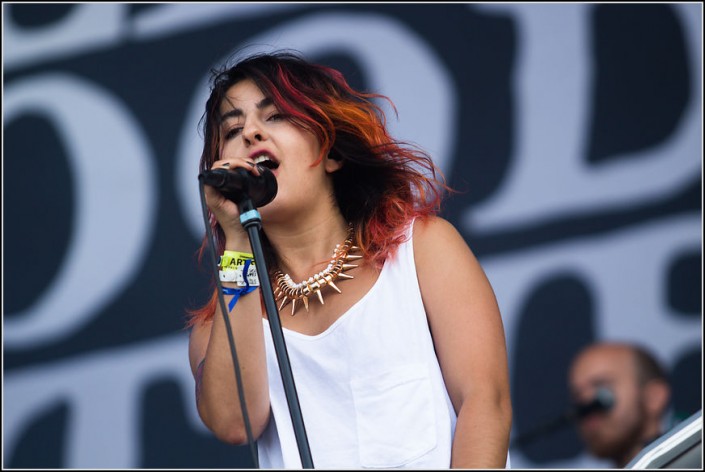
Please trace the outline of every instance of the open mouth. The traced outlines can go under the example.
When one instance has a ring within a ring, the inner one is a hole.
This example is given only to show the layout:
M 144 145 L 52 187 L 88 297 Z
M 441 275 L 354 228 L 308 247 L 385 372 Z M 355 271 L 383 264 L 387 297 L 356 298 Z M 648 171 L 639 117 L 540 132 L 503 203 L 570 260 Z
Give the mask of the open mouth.
M 279 163 L 270 158 L 268 155 L 263 154 L 258 156 L 254 159 L 255 165 L 260 165 L 267 168 L 271 170 L 275 170 L 279 167 Z

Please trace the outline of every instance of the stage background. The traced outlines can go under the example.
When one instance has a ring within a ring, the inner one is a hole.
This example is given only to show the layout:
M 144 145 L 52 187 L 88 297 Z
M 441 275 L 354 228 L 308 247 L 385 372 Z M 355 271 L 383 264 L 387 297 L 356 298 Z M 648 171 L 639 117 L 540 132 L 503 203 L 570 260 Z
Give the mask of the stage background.
M 197 128 L 207 93 L 208 71 L 235 52 L 292 48 L 345 71 L 352 85 L 388 95 L 400 109 L 398 121 L 391 115 L 393 134 L 427 148 L 460 193 L 448 201 L 444 215 L 458 227 L 482 263 L 498 297 L 508 341 L 514 411 L 514 437 L 561 414 L 568 406 L 566 372 L 570 358 L 588 342 L 607 339 L 637 341 L 653 349 L 671 371 L 675 389 L 672 412 L 675 422 L 702 408 L 702 6 L 698 3 L 640 4 L 452 4 L 142 3 L 3 4 L 3 468 L 243 468 L 252 466 L 249 449 L 221 444 L 201 425 L 194 408 L 193 382 L 188 366 L 184 310 L 205 300 L 207 272 L 197 269 L 194 257 L 203 232 L 196 177 L 201 138 Z M 513 467 L 568 468 L 605 466 L 586 455 L 571 427 L 511 450 Z

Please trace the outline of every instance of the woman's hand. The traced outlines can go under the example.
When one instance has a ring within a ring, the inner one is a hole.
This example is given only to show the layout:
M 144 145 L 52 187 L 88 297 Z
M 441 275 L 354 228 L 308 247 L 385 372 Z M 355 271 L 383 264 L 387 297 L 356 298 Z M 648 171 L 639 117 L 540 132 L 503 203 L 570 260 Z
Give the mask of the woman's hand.
M 224 232 L 226 241 L 226 247 L 241 248 L 242 244 L 246 244 L 248 240 L 247 235 L 239 219 L 240 214 L 237 204 L 224 196 L 221 192 L 209 185 L 204 185 L 204 192 L 207 206 L 214 215 Z M 210 169 L 226 169 L 231 170 L 239 167 L 245 169 L 254 175 L 259 176 L 260 172 L 259 168 L 251 161 L 243 158 L 238 159 L 226 159 L 215 161 Z

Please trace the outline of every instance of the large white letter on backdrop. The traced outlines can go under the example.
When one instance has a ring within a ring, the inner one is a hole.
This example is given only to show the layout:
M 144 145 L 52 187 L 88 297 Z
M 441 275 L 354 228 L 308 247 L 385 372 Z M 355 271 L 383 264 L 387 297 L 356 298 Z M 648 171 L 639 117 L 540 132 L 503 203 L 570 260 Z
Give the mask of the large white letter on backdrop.
M 454 99 L 455 87 L 450 73 L 422 38 L 394 18 L 372 14 L 336 14 L 322 13 L 304 17 L 277 27 L 261 36 L 254 37 L 234 47 L 232 51 L 238 51 L 248 44 L 248 52 L 270 51 L 280 48 L 293 49 L 303 52 L 308 58 L 333 53 L 347 54 L 359 61 L 370 81 L 370 88 L 391 98 L 399 112 L 399 121 L 389 109 L 389 129 L 395 137 L 415 143 L 430 152 L 438 166 L 445 171 L 453 150 L 456 110 Z M 203 113 L 208 89 L 206 77 L 197 88 L 182 134 L 183 138 L 180 146 L 176 187 L 181 193 L 185 217 L 197 238 L 201 238 L 205 230 L 199 199 L 197 176 L 198 162 L 202 149 L 202 141 L 196 133 L 198 122 Z M 419 94 L 423 94 L 425 106 L 420 107 L 418 100 Z
M 4 346 L 11 349 L 31 349 L 42 343 L 58 340 L 75 332 L 97 315 L 104 306 L 118 296 L 140 267 L 152 232 L 158 182 L 149 145 L 137 121 L 121 102 L 104 89 L 77 77 L 64 74 L 47 74 L 38 77 L 23 79 L 6 87 L 4 95 L 5 124 L 27 113 L 44 116 L 56 129 L 65 146 L 76 189 L 74 208 L 75 219 L 67 252 L 55 279 L 33 304 L 21 313 L 15 313 L 4 319 Z

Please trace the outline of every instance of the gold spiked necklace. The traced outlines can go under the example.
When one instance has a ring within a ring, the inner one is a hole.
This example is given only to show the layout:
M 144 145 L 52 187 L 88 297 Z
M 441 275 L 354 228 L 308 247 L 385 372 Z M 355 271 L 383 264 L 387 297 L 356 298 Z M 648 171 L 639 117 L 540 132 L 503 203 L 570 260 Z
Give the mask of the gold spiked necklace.
M 353 245 L 353 228 L 350 224 L 347 238 L 343 243 L 336 245 L 331 260 L 325 269 L 299 283 L 294 283 L 289 275 L 283 273 L 277 269 L 273 274 L 276 285 L 274 295 L 277 301 L 281 299 L 280 310 L 291 300 L 292 304 L 291 316 L 294 316 L 298 300 L 302 300 L 308 313 L 308 298 L 315 293 L 321 304 L 325 304 L 320 290 L 325 286 L 329 286 L 338 292 L 342 293 L 334 282 L 337 278 L 350 279 L 354 277 L 344 273 L 347 270 L 358 267 L 356 264 L 349 264 L 348 261 L 361 259 L 363 256 L 349 253 L 360 249 Z

